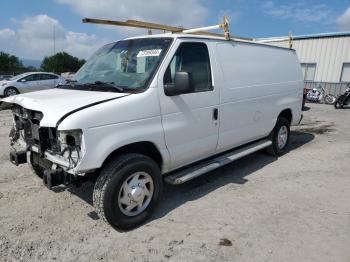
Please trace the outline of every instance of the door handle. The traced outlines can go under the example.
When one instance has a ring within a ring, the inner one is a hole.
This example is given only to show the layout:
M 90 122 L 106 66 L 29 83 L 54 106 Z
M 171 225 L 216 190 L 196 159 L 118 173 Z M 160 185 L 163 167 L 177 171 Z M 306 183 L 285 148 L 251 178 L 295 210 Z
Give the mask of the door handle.
M 213 111 L 213 119 L 214 121 L 218 120 L 218 108 L 214 108 Z

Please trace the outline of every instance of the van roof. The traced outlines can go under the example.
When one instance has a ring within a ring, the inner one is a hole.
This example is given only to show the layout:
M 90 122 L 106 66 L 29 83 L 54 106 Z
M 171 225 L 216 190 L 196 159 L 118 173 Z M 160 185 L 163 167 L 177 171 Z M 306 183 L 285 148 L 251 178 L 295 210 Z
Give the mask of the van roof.
M 199 39 L 215 40 L 224 41 L 229 41 L 224 38 L 224 36 L 222 37 L 211 36 L 203 35 L 188 34 L 180 33 L 161 33 L 163 34 L 145 35 L 130 37 L 123 40 L 127 40 L 135 39 L 148 38 L 160 38 L 165 37 L 177 39 L 175 38 L 189 38 L 194 39 L 192 38 Z M 265 43 L 246 40 L 234 38 L 231 38 L 231 41 L 239 42 L 257 45 L 274 48 L 282 49 L 296 52 L 294 51 L 296 50 L 284 47 L 276 46 Z
M 155 34 L 151 35 L 144 35 L 133 37 L 127 38 L 126 40 L 132 39 L 145 38 L 157 38 L 162 37 L 179 38 L 193 38 L 206 39 L 221 40 L 225 40 L 224 36 L 220 37 L 218 36 L 200 35 L 193 34 L 177 33 L 172 33 L 168 32 L 170 33 Z M 244 42 L 246 41 L 242 40 L 240 40 Z M 232 39 L 235 40 L 239 40 L 237 39 Z M 248 41 L 246 42 L 251 42 L 249 41 Z

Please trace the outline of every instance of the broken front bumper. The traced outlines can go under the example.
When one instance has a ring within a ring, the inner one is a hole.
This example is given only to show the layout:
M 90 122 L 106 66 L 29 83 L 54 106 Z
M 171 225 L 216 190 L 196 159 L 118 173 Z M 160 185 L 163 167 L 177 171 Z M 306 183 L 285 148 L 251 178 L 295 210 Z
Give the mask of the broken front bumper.
M 50 152 L 45 151 L 44 154 L 44 158 L 49 161 L 53 163 L 54 164 L 56 164 L 64 169 L 69 169 L 71 165 L 70 165 L 69 161 L 64 158 L 64 157 L 54 154 L 48 153 Z M 36 146 L 31 146 L 31 151 L 36 152 L 34 153 L 39 153 L 39 148 Z M 70 170 L 66 170 L 68 171 Z
M 50 154 L 49 152 L 45 152 L 43 157 L 40 156 L 38 147 L 32 146 L 30 151 L 18 150 L 20 151 L 12 150 L 10 153 L 10 160 L 13 164 L 18 165 L 27 163 L 31 163 L 36 166 L 38 166 L 43 169 L 42 177 L 44 185 L 50 189 L 56 186 L 63 185 L 68 185 L 72 184 L 77 185 L 79 179 L 73 170 L 69 168 L 70 163 L 61 157 L 56 155 Z
M 53 154 L 47 151 L 43 153 L 43 157 L 40 157 L 41 161 L 37 160 L 38 163 L 34 163 L 45 169 L 52 169 L 54 165 L 61 168 L 66 172 L 72 174 L 76 174 L 76 166 L 75 168 L 71 168 L 71 164 L 68 160 L 61 156 L 56 154 Z M 39 154 L 40 154 L 39 148 L 36 146 L 31 146 L 29 151 L 21 150 L 14 150 L 10 151 L 10 161 L 14 164 L 18 166 L 18 165 L 28 163 L 32 163 L 32 158 L 31 156 L 32 152 Z

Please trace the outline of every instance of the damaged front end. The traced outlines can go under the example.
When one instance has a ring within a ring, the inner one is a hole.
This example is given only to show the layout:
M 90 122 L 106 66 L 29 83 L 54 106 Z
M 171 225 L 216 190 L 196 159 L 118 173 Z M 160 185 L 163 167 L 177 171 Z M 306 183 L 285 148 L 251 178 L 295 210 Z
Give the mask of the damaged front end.
M 10 135 L 12 150 L 10 154 L 10 158 L 11 162 L 17 165 L 28 162 L 35 166 L 39 167 L 43 172 L 44 183 L 50 188 L 59 184 L 65 184 L 72 181 L 77 175 L 76 170 L 85 152 L 82 130 L 74 130 L 60 131 L 55 127 L 44 127 L 40 126 L 40 122 L 43 117 L 42 112 L 26 109 L 17 105 L 12 108 L 13 118 L 13 126 Z

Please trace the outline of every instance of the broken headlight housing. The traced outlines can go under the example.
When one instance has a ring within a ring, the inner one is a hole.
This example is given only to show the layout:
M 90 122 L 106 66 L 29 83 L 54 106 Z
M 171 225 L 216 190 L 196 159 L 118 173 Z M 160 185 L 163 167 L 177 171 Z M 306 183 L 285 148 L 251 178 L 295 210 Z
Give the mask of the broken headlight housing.
M 59 131 L 57 132 L 58 136 L 58 140 L 60 145 L 61 155 L 64 158 L 69 162 L 69 168 L 73 168 L 76 167 L 82 158 L 85 152 L 85 145 L 82 130 L 67 130 L 63 131 Z

